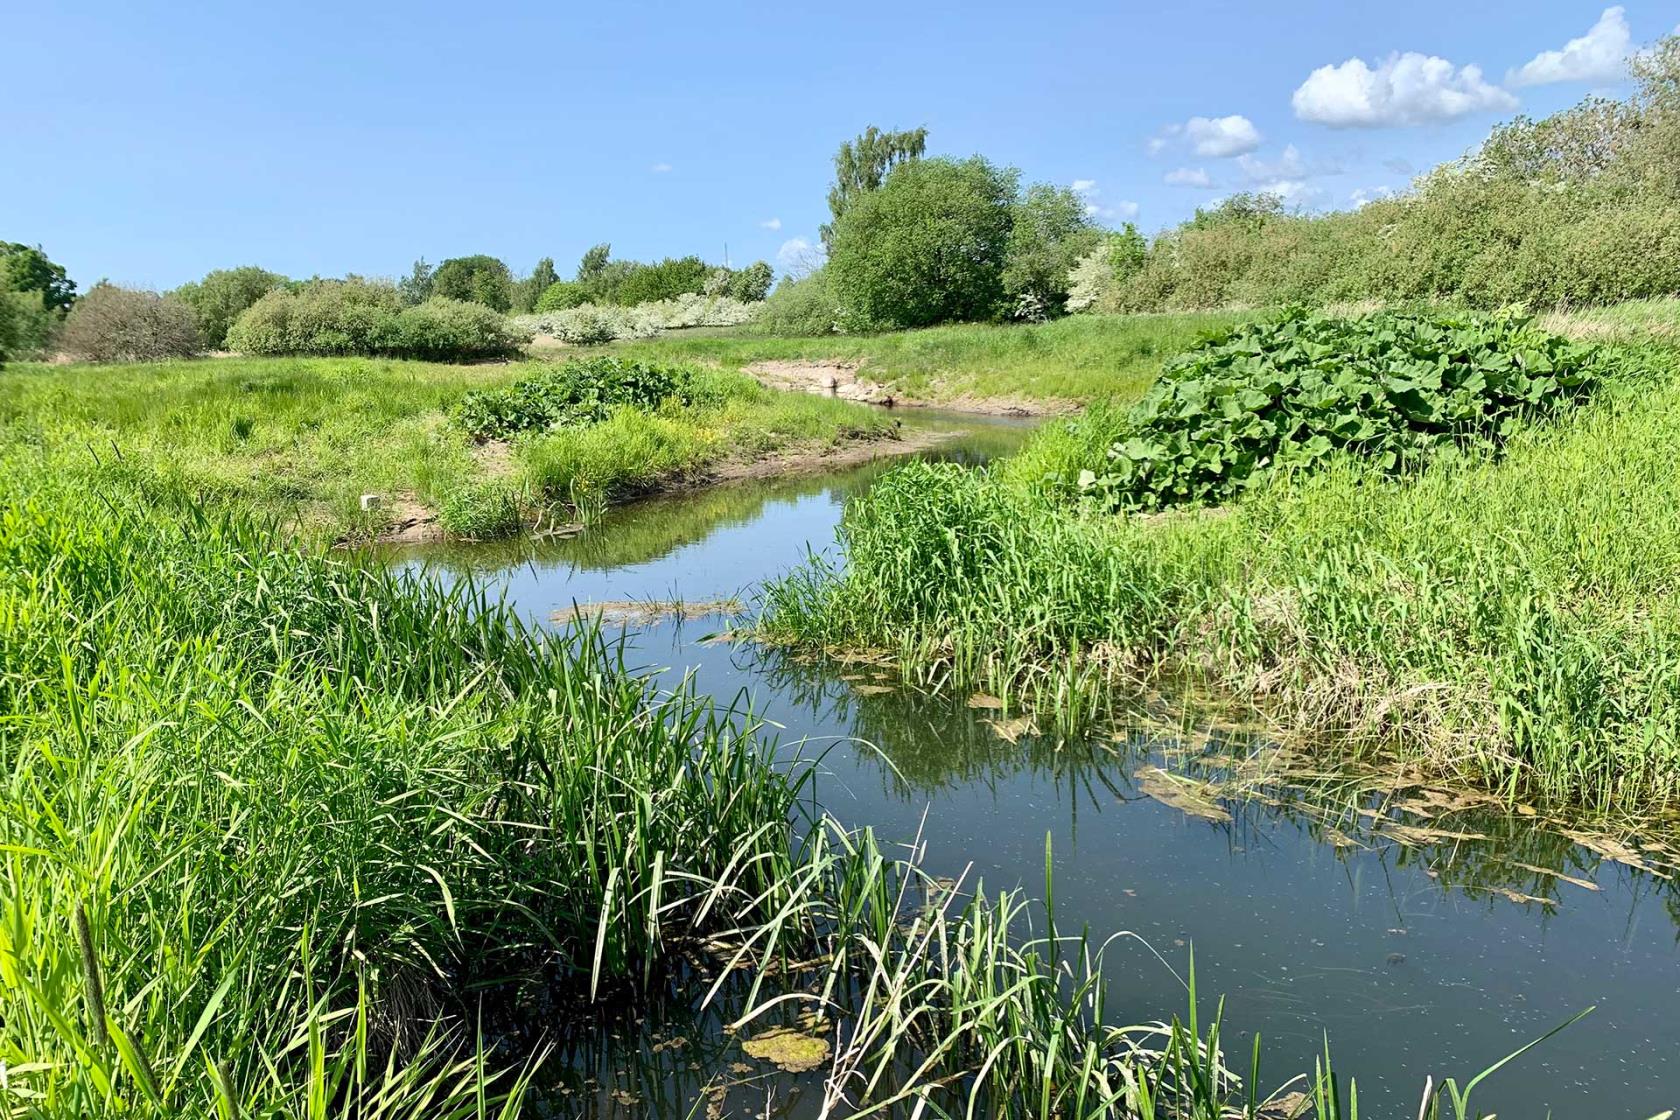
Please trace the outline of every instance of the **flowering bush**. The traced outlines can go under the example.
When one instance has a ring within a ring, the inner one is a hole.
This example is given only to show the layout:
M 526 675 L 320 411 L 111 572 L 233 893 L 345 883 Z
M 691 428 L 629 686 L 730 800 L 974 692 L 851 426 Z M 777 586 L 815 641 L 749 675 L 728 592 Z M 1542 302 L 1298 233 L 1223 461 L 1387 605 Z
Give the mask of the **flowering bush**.
M 539 314 L 514 317 L 511 322 L 516 329 L 529 333 L 546 335 L 573 345 L 596 345 L 618 340 L 652 337 L 665 330 L 702 326 L 734 326 L 752 321 L 761 305 L 747 303 L 724 296 L 708 296 L 697 293 L 686 293 L 672 299 L 646 303 L 626 308 L 585 304 L 572 308 Z

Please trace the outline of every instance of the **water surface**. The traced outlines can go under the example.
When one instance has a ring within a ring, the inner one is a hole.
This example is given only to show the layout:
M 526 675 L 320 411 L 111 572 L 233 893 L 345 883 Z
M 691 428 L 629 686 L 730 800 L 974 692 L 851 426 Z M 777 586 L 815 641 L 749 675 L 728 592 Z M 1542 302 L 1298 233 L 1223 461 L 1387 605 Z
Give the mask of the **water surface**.
M 1646 1117 L 1680 1104 L 1680 902 L 1674 882 L 1601 857 L 1534 819 L 1477 809 L 1408 821 L 1485 839 L 1397 844 L 1355 814 L 1328 827 L 1325 794 L 1224 801 L 1230 821 L 1201 821 L 1140 789 L 1139 767 L 1183 763 L 1183 741 L 1146 729 L 1074 745 L 1028 735 L 1011 742 L 962 701 L 878 689 L 867 668 L 801 664 L 751 646 L 702 642 L 721 622 L 639 625 L 629 635 L 634 662 L 695 676 L 701 689 L 728 703 L 745 691 L 756 713 L 776 722 L 788 758 L 826 748 L 817 789 L 824 809 L 849 826 L 872 825 L 883 839 L 925 838 L 929 871 L 1042 894 L 1046 842 L 1053 849 L 1058 922 L 1086 923 L 1099 938 L 1123 929 L 1141 936 L 1116 942 L 1109 959 L 1115 1004 L 1134 1022 L 1184 1011 L 1182 976 L 1193 943 L 1201 992 L 1225 994 L 1229 1054 L 1245 1056 L 1251 1031 L 1260 1030 L 1272 1082 L 1311 1067 L 1328 1030 L 1340 1071 L 1357 1076 L 1365 1116 L 1414 1116 L 1425 1075 L 1467 1077 L 1590 1005 L 1596 1012 L 1484 1084 L 1475 1103 L 1504 1117 Z M 543 623 L 574 605 L 609 601 L 750 599 L 753 586 L 833 546 L 843 502 L 888 467 L 883 461 L 837 474 L 746 483 L 625 506 L 579 537 L 545 544 L 429 548 L 402 553 L 402 562 L 488 578 L 531 618 Z M 685 1115 L 711 1073 L 740 1062 L 739 1052 L 675 1000 L 670 1011 L 575 1063 L 594 1075 L 575 1098 L 587 1113 Z M 1025 431 L 1019 424 L 910 415 L 909 421 L 971 430 L 933 454 L 973 461 L 1011 450 Z M 742 1089 L 773 1115 L 812 1115 L 818 1093 L 810 1085 L 768 1089 Z M 1191 752 L 1250 749 L 1215 739 Z

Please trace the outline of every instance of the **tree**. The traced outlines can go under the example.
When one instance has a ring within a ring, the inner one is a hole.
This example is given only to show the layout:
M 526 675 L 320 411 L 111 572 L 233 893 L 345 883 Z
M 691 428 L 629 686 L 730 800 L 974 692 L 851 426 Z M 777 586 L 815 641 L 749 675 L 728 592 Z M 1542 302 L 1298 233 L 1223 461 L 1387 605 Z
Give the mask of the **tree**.
M 767 262 L 760 260 L 743 269 L 730 273 L 724 284 L 723 293 L 731 298 L 746 302 L 763 301 L 767 296 L 774 278 L 773 270 Z
M 854 140 L 842 143 L 834 158 L 835 178 L 828 195 L 832 222 L 821 227 L 820 232 L 824 246 L 831 246 L 834 227 L 855 199 L 864 194 L 879 189 L 894 166 L 923 157 L 926 145 L 927 131 L 925 127 L 901 131 L 883 132 L 872 125 Z
M 611 248 L 609 243 L 600 243 L 587 250 L 581 259 L 576 274 L 576 281 L 587 283 L 598 278 L 606 267 L 609 261 Z
M 434 281 L 434 270 L 422 257 L 414 262 L 409 275 L 398 281 L 397 286 L 402 302 L 410 306 L 417 306 L 431 297 Z
M 514 304 L 516 310 L 523 313 L 535 310 L 539 299 L 550 287 L 559 281 L 552 258 L 546 257 L 539 261 L 529 276 L 518 283 Z
M 439 265 L 433 277 L 431 294 L 468 302 L 475 302 L 506 313 L 512 305 L 514 284 L 511 272 L 505 263 L 491 256 L 479 254 L 446 260 Z
M 1071 269 L 1097 246 L 1103 236 L 1086 215 L 1084 202 L 1072 190 L 1036 183 L 1014 207 L 1002 280 L 1005 296 L 1013 304 L 1012 313 L 1019 318 L 1038 320 L 1065 314 Z
M 655 264 L 635 266 L 623 279 L 614 294 L 614 302 L 624 306 L 630 306 L 674 298 L 685 293 L 700 293 L 713 269 L 698 257 L 693 255 L 681 258 L 667 258 Z
M 33 247 L 19 243 L 0 242 L 0 273 L 12 291 L 17 293 L 38 292 L 43 308 L 61 313 L 67 312 L 75 300 L 75 283 L 69 280 L 64 267 L 51 261 L 39 246 Z
M 100 282 L 76 303 L 65 323 L 60 342 L 66 352 L 82 360 L 98 362 L 158 360 L 191 356 L 203 349 L 193 308 L 175 298 Z
M 881 187 L 854 198 L 835 225 L 827 272 L 849 328 L 876 329 L 923 326 L 948 321 L 993 318 L 999 311 L 1003 293 L 1002 278 L 1016 198 L 1016 171 L 997 168 L 979 156 L 963 160 L 940 159 L 914 160 L 895 166 Z
M 254 266 L 245 266 L 233 269 L 211 271 L 200 281 L 183 285 L 172 294 L 193 309 L 202 339 L 206 345 L 214 349 L 223 348 L 228 330 L 243 312 L 268 292 L 284 286 L 288 282 L 285 276 Z

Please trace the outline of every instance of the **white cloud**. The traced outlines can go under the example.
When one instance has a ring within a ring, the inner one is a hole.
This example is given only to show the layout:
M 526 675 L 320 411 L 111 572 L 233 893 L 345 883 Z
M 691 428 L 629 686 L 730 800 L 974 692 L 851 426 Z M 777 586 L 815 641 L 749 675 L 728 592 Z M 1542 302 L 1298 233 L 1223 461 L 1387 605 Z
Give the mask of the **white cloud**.
M 1378 186 L 1371 188 L 1359 188 L 1349 193 L 1348 200 L 1355 208 L 1361 208 L 1376 200 L 1392 197 L 1395 193 L 1392 188 L 1385 186 Z
M 1099 218 L 1108 221 L 1134 219 L 1139 211 L 1139 205 L 1136 201 L 1124 200 L 1115 201 L 1111 204 L 1099 201 L 1101 194 L 1097 181 L 1093 179 L 1076 179 L 1070 184 L 1070 189 L 1084 200 L 1084 213 L 1089 217 Z
M 777 262 L 784 275 L 797 279 L 807 275 L 823 265 L 826 257 L 825 251 L 821 245 L 814 245 L 804 237 L 794 237 L 783 242 L 776 254 Z
M 778 217 L 772 217 L 759 223 L 762 228 L 772 231 L 779 231 L 782 227 L 782 220 Z
M 673 168 L 669 163 L 660 162 L 652 165 L 650 169 L 653 173 L 660 174 L 671 172 Z
M 1474 112 L 1515 109 L 1518 101 L 1510 92 L 1488 83 L 1477 66 L 1456 67 L 1446 59 L 1414 52 L 1392 53 L 1373 68 L 1358 58 L 1316 69 L 1293 94 L 1292 102 L 1297 118 L 1337 127 L 1376 127 L 1409 126 L 1454 119 Z
M 1308 160 L 1294 144 L 1288 144 L 1276 160 L 1270 160 L 1246 154 L 1239 157 L 1236 162 L 1244 177 L 1250 183 L 1304 180 L 1321 176 L 1341 174 L 1342 168 L 1334 163 Z
M 1205 169 L 1199 168 L 1180 167 L 1164 175 L 1164 181 L 1167 185 L 1201 188 L 1210 188 L 1212 184 L 1211 178 Z
M 1254 184 L 1254 193 L 1276 195 L 1288 206 L 1307 206 L 1319 201 L 1326 195 L 1324 189 L 1301 179 L 1277 179 Z
M 1193 117 L 1184 125 L 1184 132 L 1196 155 L 1211 158 L 1226 158 L 1252 151 L 1259 147 L 1262 138 L 1254 123 L 1241 114 L 1217 118 Z
M 1627 61 L 1633 50 L 1631 32 L 1622 6 L 1614 6 L 1605 10 L 1599 19 L 1585 35 L 1570 40 L 1562 49 L 1543 51 L 1523 66 L 1508 73 L 1506 83 L 1515 87 L 1572 81 L 1614 81 L 1624 75 Z

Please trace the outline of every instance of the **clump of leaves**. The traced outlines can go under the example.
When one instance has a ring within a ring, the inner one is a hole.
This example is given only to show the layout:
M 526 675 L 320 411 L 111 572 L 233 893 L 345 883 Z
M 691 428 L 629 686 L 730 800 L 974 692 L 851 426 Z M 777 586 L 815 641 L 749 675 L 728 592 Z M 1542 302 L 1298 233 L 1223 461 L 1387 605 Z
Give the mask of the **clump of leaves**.
M 1081 472 L 1081 488 L 1120 509 L 1150 509 L 1223 502 L 1285 470 L 1309 469 L 1335 453 L 1353 453 L 1389 475 L 1408 472 L 1443 452 L 1495 452 L 1519 424 L 1576 403 L 1593 388 L 1601 361 L 1593 349 L 1541 331 L 1526 317 L 1380 312 L 1347 319 L 1290 308 L 1275 318 L 1213 336 L 1173 361 L 1129 415 L 1119 439 L 1109 448 L 1106 473 Z
M 500 389 L 478 390 L 465 394 L 455 411 L 455 423 L 477 440 L 508 438 L 519 433 L 590 425 L 605 419 L 615 409 L 626 407 L 652 410 L 673 397 L 687 401 L 694 371 L 682 366 L 669 366 L 612 356 L 573 360 Z

